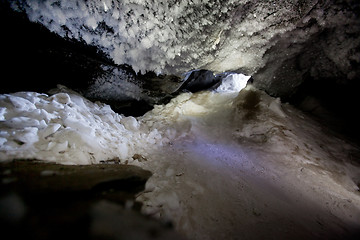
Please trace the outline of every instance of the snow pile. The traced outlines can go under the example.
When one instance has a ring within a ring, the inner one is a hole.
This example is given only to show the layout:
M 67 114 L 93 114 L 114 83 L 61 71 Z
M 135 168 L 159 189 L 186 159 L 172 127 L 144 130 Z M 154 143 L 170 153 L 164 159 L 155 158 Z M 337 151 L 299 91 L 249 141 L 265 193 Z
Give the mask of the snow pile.
M 15 159 L 30 159 L 34 158 L 42 160 L 53 161 L 66 164 L 86 164 L 97 163 L 102 160 L 117 158 L 123 162 L 135 160 L 131 156 L 141 153 L 143 144 L 150 148 L 160 143 L 161 136 L 156 130 L 152 131 L 145 125 L 140 126 L 139 122 L 133 117 L 125 117 L 112 111 L 109 106 L 99 103 L 93 103 L 74 93 L 68 92 L 62 92 L 50 96 L 32 92 L 20 92 L 16 93 L 0 95 L 1 122 L 0 135 L 0 161 Z

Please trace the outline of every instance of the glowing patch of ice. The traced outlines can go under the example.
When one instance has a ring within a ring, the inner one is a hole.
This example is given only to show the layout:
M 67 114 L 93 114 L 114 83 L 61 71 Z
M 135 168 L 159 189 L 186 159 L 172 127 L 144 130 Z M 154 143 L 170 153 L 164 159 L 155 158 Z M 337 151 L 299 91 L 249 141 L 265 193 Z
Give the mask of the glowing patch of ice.
M 243 74 L 240 74 L 232 73 L 228 75 L 223 79 L 222 80 L 221 85 L 214 91 L 219 92 L 239 92 L 244 88 L 246 87 L 248 81 L 251 77 L 252 76 L 247 76 Z

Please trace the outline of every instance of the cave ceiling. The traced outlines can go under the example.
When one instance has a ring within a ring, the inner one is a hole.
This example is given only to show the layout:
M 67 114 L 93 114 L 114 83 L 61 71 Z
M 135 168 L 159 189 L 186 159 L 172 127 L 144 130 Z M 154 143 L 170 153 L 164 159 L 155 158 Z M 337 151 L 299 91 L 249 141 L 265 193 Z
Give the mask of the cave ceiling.
M 357 89 L 359 85 L 360 39 L 360 4 L 355 0 L 293 0 L 279 1 L 271 0 L 245 1 L 225 0 L 197 0 L 175 1 L 147 0 L 101 1 L 21 0 L 7 1 L 1 1 L 4 34 L 9 62 L 5 67 L 16 72 L 16 64 L 22 64 L 24 69 L 29 65 L 27 73 L 36 72 L 32 56 L 39 55 L 45 59 L 37 62 L 35 66 L 44 65 L 52 74 L 69 80 L 73 85 L 79 87 L 86 80 L 88 85 L 81 88 L 91 97 L 101 96 L 93 91 L 99 84 L 113 86 L 125 79 L 126 84 L 121 83 L 121 88 L 132 89 L 127 97 L 147 101 L 145 97 L 134 97 L 138 90 L 131 88 L 132 84 L 150 91 L 160 99 L 169 97 L 170 89 L 177 90 L 185 73 L 197 69 L 206 69 L 216 74 L 229 71 L 242 73 L 253 76 L 254 85 L 272 95 L 287 99 L 301 95 L 303 89 L 307 89 L 307 94 L 329 86 L 329 92 L 341 89 Z M 155 88 L 166 90 L 159 93 L 153 90 L 145 80 L 150 77 Z M 103 89 L 110 100 L 113 92 Z M 66 71 L 75 75 L 77 79 L 64 75 Z M 24 27 L 25 18 L 31 25 Z M 308 85 L 312 85 L 314 90 L 309 90 Z M 62 69 L 54 68 L 57 63 Z M 55 62 L 49 64 L 48 58 Z

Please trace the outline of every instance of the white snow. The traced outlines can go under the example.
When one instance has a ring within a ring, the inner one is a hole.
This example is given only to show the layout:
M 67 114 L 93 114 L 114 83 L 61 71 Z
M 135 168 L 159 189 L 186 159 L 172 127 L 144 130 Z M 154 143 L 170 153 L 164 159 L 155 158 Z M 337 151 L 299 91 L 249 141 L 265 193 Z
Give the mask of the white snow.
M 237 74 L 233 73 L 226 76 L 226 77 L 222 79 L 221 84 L 216 90 L 218 92 L 239 92 L 244 88 L 246 87 L 248 80 L 252 77 L 241 74 Z
M 359 192 L 360 168 L 349 156 L 360 150 L 354 146 L 323 131 L 321 126 L 299 111 L 249 86 L 236 95 L 223 92 L 207 92 L 192 94 L 182 94 L 166 105 L 157 107 L 143 117 L 142 121 L 154 121 L 158 129 L 171 139 L 171 143 L 161 147 L 148 156 L 153 159 L 142 166 L 155 173 L 147 184 L 147 190 L 137 198 L 144 203 L 143 212 L 164 220 L 170 220 L 174 222 L 177 229 L 191 239 L 236 239 L 240 237 L 247 239 L 266 239 L 270 233 L 275 239 L 308 239 L 319 235 L 325 238 L 340 238 L 352 227 L 360 228 L 360 196 Z
M 310 238 L 315 236 L 328 237 L 342 237 L 354 227 L 360 227 L 360 201 L 359 186 L 360 181 L 359 148 L 335 136 L 298 110 L 273 98 L 249 85 L 239 92 L 234 92 L 238 87 L 235 79 L 249 79 L 241 75 L 230 75 L 217 90 L 197 93 L 183 93 L 165 105 L 159 105 L 142 117 L 125 117 L 112 111 L 108 105 L 91 102 L 66 88 L 60 88 L 60 92 L 50 96 L 32 92 L 22 92 L 0 95 L 0 161 L 9 161 L 14 158 L 37 159 L 65 164 L 90 164 L 113 158 L 140 166 L 153 172 L 153 176 L 148 180 L 145 191 L 137 196 L 137 200 L 143 203 L 143 212 L 161 220 L 173 222 L 177 230 L 191 239 L 265 239 L 270 233 L 276 239 Z M 43 172 L 44 176 L 52 172 Z
M 154 143 L 154 139 L 161 139 L 156 130 L 150 131 L 144 123 L 140 131 L 138 121 L 132 117 L 125 117 L 112 111 L 109 106 L 101 103 L 93 103 L 73 92 L 69 91 L 55 94 L 51 96 L 32 92 L 20 92 L 12 94 L 4 94 L 0 96 L 0 105 L 2 109 L 0 138 L 2 143 L 0 147 L 0 159 L 4 161 L 19 158 L 30 159 L 34 158 L 66 164 L 84 164 L 99 163 L 99 161 L 120 157 L 123 161 L 132 160 L 132 156 L 149 144 L 162 144 L 161 140 Z

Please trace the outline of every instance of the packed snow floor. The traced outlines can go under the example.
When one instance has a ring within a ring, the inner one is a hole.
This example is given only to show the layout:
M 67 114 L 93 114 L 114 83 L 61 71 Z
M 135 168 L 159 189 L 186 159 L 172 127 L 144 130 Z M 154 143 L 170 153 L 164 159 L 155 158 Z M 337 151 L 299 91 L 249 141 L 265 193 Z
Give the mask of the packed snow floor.
M 22 92 L 0 95 L 0 161 L 9 161 L 16 158 L 37 159 L 65 164 L 90 164 L 118 158 L 122 163 L 137 165 L 154 172 L 146 185 L 146 190 L 137 196 L 137 200 L 143 203 L 142 212 L 164 221 L 171 221 L 179 232 L 189 239 L 335 239 L 350 237 L 360 230 L 360 197 L 359 186 L 360 180 L 359 149 L 354 145 L 337 137 L 301 112 L 291 106 L 271 97 L 249 85 L 239 92 L 232 81 L 214 91 L 206 91 L 198 93 L 184 93 L 173 99 L 168 104 L 156 106 L 152 111 L 139 118 L 127 117 L 114 113 L 109 106 L 99 103 L 93 103 L 62 86 L 52 96 L 30 92 Z M 229 80 L 235 80 L 237 76 L 232 76 Z

